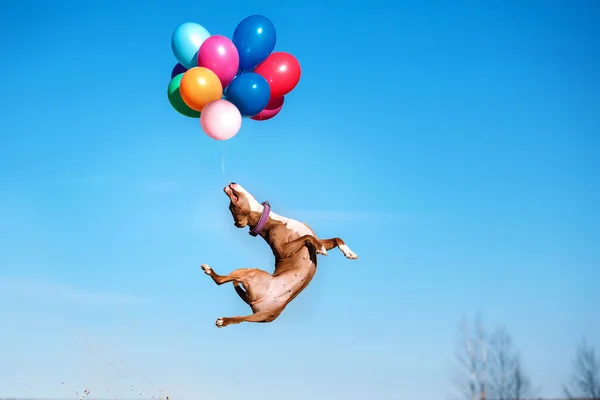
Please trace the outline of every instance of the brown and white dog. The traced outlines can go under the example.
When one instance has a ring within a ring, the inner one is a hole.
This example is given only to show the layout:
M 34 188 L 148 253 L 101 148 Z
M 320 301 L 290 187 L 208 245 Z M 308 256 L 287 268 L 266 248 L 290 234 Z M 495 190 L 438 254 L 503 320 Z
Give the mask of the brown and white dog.
M 273 213 L 268 202 L 260 203 L 247 191 L 241 186 L 235 183 L 231 183 L 223 189 L 230 200 L 229 206 L 236 228 L 250 227 L 251 236 L 261 236 L 271 248 L 275 258 L 275 270 L 272 275 L 260 269 L 238 269 L 225 276 L 216 274 L 206 263 L 201 266 L 205 273 L 211 277 L 217 285 L 232 282 L 237 293 L 251 308 L 254 313 L 248 316 L 224 317 L 216 319 L 216 326 L 221 328 L 231 324 L 238 324 L 242 322 L 271 322 L 276 319 L 290 302 L 307 287 L 316 272 L 317 262 L 317 254 L 326 255 L 328 250 L 338 247 L 347 259 L 359 259 L 340 238 L 318 239 L 312 229 L 305 224 Z

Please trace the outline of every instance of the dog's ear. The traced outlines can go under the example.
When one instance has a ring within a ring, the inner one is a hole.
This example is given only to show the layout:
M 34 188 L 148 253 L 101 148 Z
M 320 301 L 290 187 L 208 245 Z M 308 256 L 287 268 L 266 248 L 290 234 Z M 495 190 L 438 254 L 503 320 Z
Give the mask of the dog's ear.
M 236 195 L 234 204 L 241 214 L 249 214 L 251 210 L 250 203 L 247 197 L 244 193 L 237 193 L 234 195 Z
M 242 193 L 236 193 L 235 197 L 232 195 L 230 199 L 230 204 L 229 208 L 232 214 L 240 216 L 247 215 L 251 212 L 250 204 L 246 196 Z

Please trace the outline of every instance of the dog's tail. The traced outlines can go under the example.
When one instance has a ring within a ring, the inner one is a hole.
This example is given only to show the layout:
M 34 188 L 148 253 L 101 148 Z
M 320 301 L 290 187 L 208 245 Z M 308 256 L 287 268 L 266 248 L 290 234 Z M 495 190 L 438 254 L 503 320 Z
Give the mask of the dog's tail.
M 240 297 L 246 304 L 250 305 L 250 301 L 249 301 L 247 293 L 240 287 L 240 284 L 234 281 L 233 283 L 235 290 Z

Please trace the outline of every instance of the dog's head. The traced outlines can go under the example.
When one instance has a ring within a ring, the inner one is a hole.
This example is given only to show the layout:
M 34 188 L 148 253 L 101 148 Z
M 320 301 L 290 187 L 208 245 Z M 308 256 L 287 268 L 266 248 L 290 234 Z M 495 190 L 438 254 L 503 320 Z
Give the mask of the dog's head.
M 231 183 L 224 188 L 224 191 L 230 200 L 229 209 L 233 217 L 235 227 L 242 228 L 248 226 L 250 222 L 251 215 L 252 213 L 261 212 L 261 206 L 251 194 L 240 185 L 235 183 Z

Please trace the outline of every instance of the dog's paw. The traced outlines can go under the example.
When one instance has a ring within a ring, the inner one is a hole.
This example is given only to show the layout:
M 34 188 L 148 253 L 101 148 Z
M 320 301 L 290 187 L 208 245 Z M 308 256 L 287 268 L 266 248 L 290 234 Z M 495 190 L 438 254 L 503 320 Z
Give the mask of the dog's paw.
M 317 254 L 320 254 L 326 256 L 328 255 L 327 251 L 324 246 L 321 246 L 321 247 L 317 249 Z
M 216 320 L 215 325 L 219 328 L 221 328 L 225 326 L 224 319 L 220 317 Z
M 356 260 L 358 259 L 358 257 L 347 245 L 343 244 L 344 245 L 340 245 L 339 248 L 346 258 Z
M 210 275 L 211 275 L 213 271 L 211 267 L 206 264 L 202 264 L 201 267 L 205 274 Z

